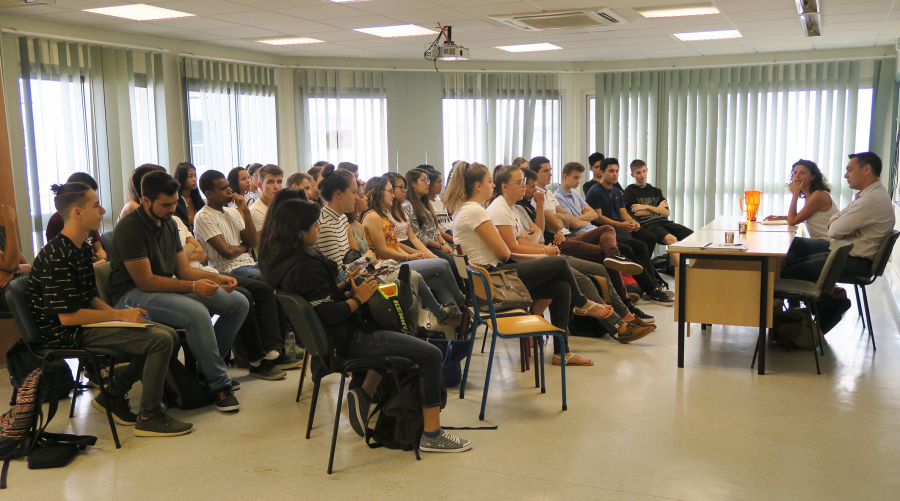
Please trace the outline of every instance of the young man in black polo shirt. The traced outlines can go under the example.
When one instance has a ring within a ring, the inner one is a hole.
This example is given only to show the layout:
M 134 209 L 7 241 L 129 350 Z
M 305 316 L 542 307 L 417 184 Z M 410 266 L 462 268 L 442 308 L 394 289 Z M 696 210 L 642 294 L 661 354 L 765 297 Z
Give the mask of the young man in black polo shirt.
M 583 184 L 583 192 L 585 196 L 595 184 L 599 183 L 602 177 L 602 172 L 600 169 L 600 164 L 605 158 L 603 154 L 598 152 L 590 154 L 588 162 L 589 168 L 592 174 L 592 178 Z
M 178 200 L 179 184 L 164 171 L 146 174 L 141 181 L 142 205 L 120 220 L 114 232 L 111 280 L 111 300 L 120 308 L 130 307 L 146 310 L 151 318 L 173 327 L 185 329 L 189 347 L 214 394 L 216 408 L 223 412 L 238 411 L 240 407 L 221 355 L 229 352 L 249 309 L 249 302 L 241 293 L 232 293 L 238 282 L 233 278 L 192 268 L 185 257 L 176 225 L 172 220 Z M 219 316 L 214 325 L 209 320 L 214 314 Z
M 169 327 L 154 323 L 146 327 L 87 327 L 83 325 L 111 321 L 146 324 L 146 312 L 141 309 L 114 309 L 99 298 L 92 262 L 92 248 L 85 242 L 90 232 L 98 230 L 105 210 L 101 206 L 96 192 L 83 183 L 66 183 L 59 191 L 54 201 L 57 210 L 64 220 L 64 229 L 41 250 L 33 265 L 26 294 L 30 309 L 40 330 L 42 344 L 47 348 L 90 347 L 112 348 L 136 355 L 128 367 L 109 381 L 107 389 L 108 401 L 100 393 L 91 405 L 104 412 L 108 406 L 118 424 L 135 425 L 135 436 L 175 436 L 190 433 L 192 425 L 167 416 L 161 405 L 164 381 L 173 347 L 178 340 L 177 334 Z M 126 394 L 138 379 L 143 381 L 140 416 L 132 414 Z
M 624 190 L 624 198 L 625 208 L 642 227 L 656 236 L 656 243 L 663 245 L 671 245 L 691 235 L 693 231 L 684 226 L 669 220 L 669 205 L 661 190 L 647 183 L 648 168 L 643 160 L 635 159 L 630 164 L 631 175 L 636 181 Z

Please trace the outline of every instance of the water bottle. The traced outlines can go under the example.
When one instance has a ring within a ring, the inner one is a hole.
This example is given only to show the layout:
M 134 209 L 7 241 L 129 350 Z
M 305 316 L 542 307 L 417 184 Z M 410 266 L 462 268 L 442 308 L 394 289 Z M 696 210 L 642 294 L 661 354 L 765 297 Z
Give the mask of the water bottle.
M 347 264 L 344 267 L 340 277 L 339 276 L 339 281 L 344 281 L 349 274 L 353 273 L 361 268 L 367 266 L 370 261 L 370 257 L 362 257 L 362 258 Z
M 288 332 L 285 338 L 285 351 L 287 355 L 296 358 L 297 347 L 294 332 Z

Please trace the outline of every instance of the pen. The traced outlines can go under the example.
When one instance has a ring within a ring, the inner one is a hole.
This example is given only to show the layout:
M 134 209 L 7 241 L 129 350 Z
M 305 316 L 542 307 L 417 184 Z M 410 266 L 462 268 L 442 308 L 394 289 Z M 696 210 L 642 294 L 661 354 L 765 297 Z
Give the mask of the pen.
M 145 315 L 144 318 L 148 321 L 152 321 L 150 317 Z M 126 305 L 126 309 L 133 309 L 133 307 L 129 306 Z

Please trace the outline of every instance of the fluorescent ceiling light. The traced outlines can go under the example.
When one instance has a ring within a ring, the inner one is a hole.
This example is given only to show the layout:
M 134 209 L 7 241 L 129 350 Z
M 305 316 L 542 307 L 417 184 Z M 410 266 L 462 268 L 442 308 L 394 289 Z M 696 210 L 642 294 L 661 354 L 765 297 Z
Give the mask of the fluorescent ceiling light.
M 258 39 L 251 39 L 254 41 L 267 44 L 279 46 L 293 45 L 308 44 L 321 43 L 324 41 L 316 39 L 303 37 L 285 36 L 283 37 L 273 37 Z
M 672 34 L 677 39 L 683 41 L 700 41 L 717 40 L 737 38 L 742 38 L 741 33 L 737 30 L 719 30 L 717 31 L 689 32 Z
M 699 4 L 693 4 L 674 6 L 644 7 L 634 9 L 645 18 L 655 18 L 678 17 L 719 14 L 720 12 L 715 6 L 710 3 L 701 3 Z
M 405 25 L 385 26 L 354 29 L 356 31 L 385 38 L 396 37 L 402 37 L 428 35 L 435 35 L 439 32 L 411 24 Z
M 177 11 L 144 4 L 130 4 L 110 7 L 83 9 L 87 12 L 128 19 L 138 21 L 146 21 L 190 17 L 194 16 L 194 14 Z
M 532 52 L 539 51 L 560 50 L 563 48 L 556 45 L 548 43 L 538 43 L 534 44 L 524 44 L 520 45 L 498 46 L 494 48 L 510 52 Z

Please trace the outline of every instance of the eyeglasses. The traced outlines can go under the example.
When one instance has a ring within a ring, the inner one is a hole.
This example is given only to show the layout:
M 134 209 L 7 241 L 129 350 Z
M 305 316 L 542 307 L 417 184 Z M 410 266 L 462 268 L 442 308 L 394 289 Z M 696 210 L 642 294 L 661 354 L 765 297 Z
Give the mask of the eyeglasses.
M 521 186 L 526 184 L 526 179 L 524 178 L 522 179 L 521 179 L 515 183 L 516 185 Z
M 393 189 L 398 189 L 402 191 L 407 191 L 407 187 L 405 186 L 398 186 Z
M 393 191 L 393 189 L 385 189 L 382 191 L 392 193 Z

